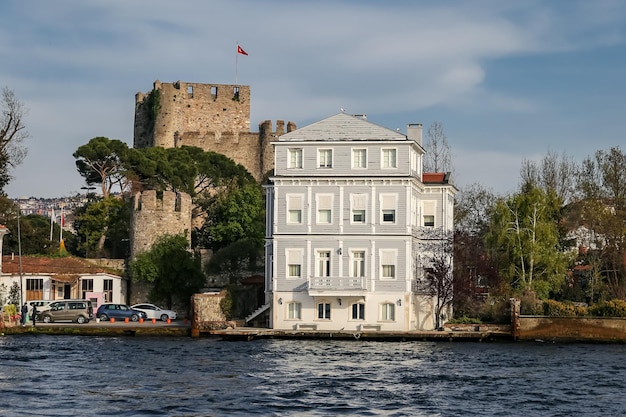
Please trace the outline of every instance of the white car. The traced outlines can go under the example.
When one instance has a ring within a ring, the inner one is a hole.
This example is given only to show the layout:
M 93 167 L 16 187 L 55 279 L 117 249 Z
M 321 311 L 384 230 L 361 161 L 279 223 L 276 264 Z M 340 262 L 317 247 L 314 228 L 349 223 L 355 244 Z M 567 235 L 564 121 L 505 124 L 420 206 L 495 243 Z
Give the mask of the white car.
M 168 318 L 174 320 L 177 316 L 176 312 L 170 310 L 162 309 L 154 304 L 142 303 L 140 304 L 136 304 L 131 306 L 131 308 L 137 310 L 142 311 L 146 313 L 148 319 L 159 319 L 167 322 Z

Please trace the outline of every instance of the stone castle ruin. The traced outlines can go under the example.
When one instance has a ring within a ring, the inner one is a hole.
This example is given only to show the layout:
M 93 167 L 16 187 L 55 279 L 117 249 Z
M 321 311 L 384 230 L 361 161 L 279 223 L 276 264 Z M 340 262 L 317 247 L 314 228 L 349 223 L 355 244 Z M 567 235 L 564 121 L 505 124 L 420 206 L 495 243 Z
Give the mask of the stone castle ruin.
M 272 130 L 272 121 L 260 122 L 258 132 L 250 132 L 250 87 L 239 85 L 208 84 L 181 82 L 162 83 L 158 80 L 154 82 L 152 91 L 145 93 L 137 93 L 135 103 L 134 148 L 157 146 L 166 148 L 186 146 L 193 146 L 225 155 L 246 168 L 257 181 L 261 181 L 267 173 L 273 169 L 274 159 L 274 152 L 270 142 L 276 137 L 295 130 L 297 126 L 292 122 L 287 123 L 287 132 L 283 120 L 276 121 L 276 130 Z

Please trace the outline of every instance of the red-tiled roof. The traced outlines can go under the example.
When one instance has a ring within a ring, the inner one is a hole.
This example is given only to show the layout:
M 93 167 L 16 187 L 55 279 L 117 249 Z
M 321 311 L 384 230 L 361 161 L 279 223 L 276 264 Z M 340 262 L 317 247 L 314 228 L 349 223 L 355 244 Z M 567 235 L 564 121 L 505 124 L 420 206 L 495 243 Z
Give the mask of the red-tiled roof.
M 39 273 L 48 274 L 92 274 L 109 272 L 106 269 L 92 264 L 82 259 L 73 257 L 65 257 L 53 258 L 29 256 L 22 256 L 21 262 L 22 266 L 22 273 L 27 274 L 35 274 Z M 18 274 L 20 270 L 20 258 L 17 256 L 2 256 L 2 272 L 6 274 Z

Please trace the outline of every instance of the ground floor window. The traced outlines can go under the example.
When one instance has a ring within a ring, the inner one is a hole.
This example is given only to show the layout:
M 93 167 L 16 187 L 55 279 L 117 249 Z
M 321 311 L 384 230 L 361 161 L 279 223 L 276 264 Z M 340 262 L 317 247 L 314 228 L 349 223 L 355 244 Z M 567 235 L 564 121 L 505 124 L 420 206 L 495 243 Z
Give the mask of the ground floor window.
M 103 282 L 104 301 L 107 302 L 113 302 L 113 280 L 111 279 L 105 279 Z
M 300 320 L 301 318 L 301 303 L 297 302 L 290 302 L 288 305 L 288 318 L 291 319 L 296 320 Z
M 363 303 L 356 303 L 352 305 L 352 319 L 355 320 L 364 320 L 365 310 L 365 304 Z
M 395 304 L 391 303 L 383 303 L 381 307 L 381 320 L 384 321 L 395 321 Z
M 331 316 L 331 305 L 328 303 L 319 303 L 318 306 L 318 319 L 323 319 L 330 320 Z
M 34 300 L 43 299 L 43 279 L 34 279 L 30 278 L 26 280 L 26 300 Z
M 93 279 L 84 279 L 81 281 L 82 299 L 86 299 L 86 293 L 89 292 L 93 292 Z

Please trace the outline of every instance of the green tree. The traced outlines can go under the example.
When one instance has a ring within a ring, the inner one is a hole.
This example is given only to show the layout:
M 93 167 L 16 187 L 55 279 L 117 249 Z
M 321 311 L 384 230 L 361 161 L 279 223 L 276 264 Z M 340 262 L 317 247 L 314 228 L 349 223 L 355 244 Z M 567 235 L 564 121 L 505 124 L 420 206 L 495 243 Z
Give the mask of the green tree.
M 126 172 L 125 161 L 127 161 L 129 149 L 125 143 L 117 139 L 112 140 L 105 137 L 95 137 L 86 144 L 79 147 L 73 155 L 76 160 L 76 164 L 79 174 L 84 177 L 87 184 L 90 185 L 100 184 L 102 193 L 105 198 L 109 196 L 114 185 L 119 185 L 122 192 L 124 192 L 128 184 Z
M 587 231 L 586 244 L 588 251 L 581 256 L 580 263 L 591 267 L 589 285 L 586 291 L 591 300 L 606 298 L 626 298 L 626 268 L 623 255 L 626 251 L 626 156 L 619 147 L 614 147 L 607 151 L 602 150 L 596 151 L 594 157 L 587 157 L 582 163 L 578 174 L 577 191 L 578 201 L 567 209 L 569 229 L 580 232 Z
M 519 193 L 498 200 L 491 215 L 490 227 L 486 237 L 486 244 L 490 254 L 497 264 L 501 275 L 506 281 L 511 289 L 525 291 L 533 291 L 541 298 L 545 298 L 558 289 L 565 278 L 566 269 L 570 260 L 568 255 L 564 253 L 560 244 L 558 226 L 560 218 L 560 206 L 555 193 L 548 193 L 528 183 Z
M 74 228 L 76 231 L 78 242 L 77 248 L 79 253 L 86 257 L 100 257 L 125 258 L 128 253 L 129 247 L 130 223 L 130 208 L 128 202 L 120 198 L 111 196 L 105 198 L 95 199 L 80 207 L 75 210 Z
M 133 280 L 149 282 L 153 285 L 149 298 L 155 302 L 163 302 L 171 309 L 174 299 L 189 308 L 190 297 L 204 287 L 206 282 L 202 269 L 199 255 L 189 251 L 187 238 L 182 235 L 165 235 L 158 238 L 149 251 L 139 254 L 130 266 Z
M 261 188 L 256 182 L 249 182 L 239 186 L 235 185 L 203 200 L 201 207 L 206 214 L 205 221 L 203 225 L 197 233 L 197 238 L 200 244 L 215 251 L 228 246 L 235 242 L 245 239 L 256 243 L 257 248 L 262 247 L 265 232 L 264 203 Z
M 5 87 L 2 91 L 2 96 L 0 102 L 0 192 L 2 192 L 11 179 L 10 170 L 20 164 L 27 154 L 27 149 L 22 143 L 30 136 L 25 129 L 24 119 L 28 112 L 22 103 L 18 100 L 13 91 Z

